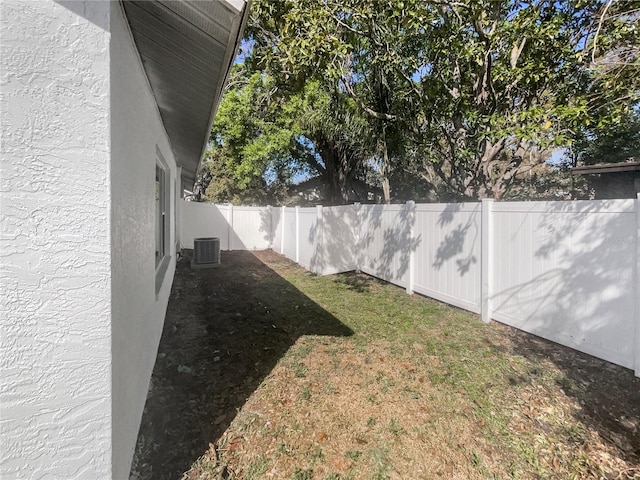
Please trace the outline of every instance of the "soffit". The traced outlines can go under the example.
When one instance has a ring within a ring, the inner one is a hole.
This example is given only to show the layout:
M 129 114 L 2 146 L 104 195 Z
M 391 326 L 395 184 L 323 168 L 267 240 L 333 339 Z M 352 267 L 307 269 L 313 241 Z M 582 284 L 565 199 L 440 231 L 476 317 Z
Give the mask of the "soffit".
M 591 174 L 614 173 L 633 171 L 640 171 L 640 161 L 633 160 L 631 161 L 612 163 L 604 163 L 574 167 L 571 172 L 580 175 Z
M 138 50 L 172 146 L 176 161 L 183 169 L 183 175 L 188 178 L 194 178 L 207 142 L 211 125 L 228 72 L 232 64 L 244 24 L 247 8 L 245 0 L 211 0 L 187 1 L 169 0 L 151 1 L 147 0 L 137 1 L 130 0 L 122 2 Z

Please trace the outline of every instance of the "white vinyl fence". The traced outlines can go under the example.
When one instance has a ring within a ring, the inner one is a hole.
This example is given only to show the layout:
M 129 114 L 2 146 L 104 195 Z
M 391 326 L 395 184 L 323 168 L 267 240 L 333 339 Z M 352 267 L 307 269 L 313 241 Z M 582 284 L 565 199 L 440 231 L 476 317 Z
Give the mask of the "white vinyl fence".
M 295 208 L 287 208 L 283 207 L 281 219 L 281 228 L 279 228 L 278 224 L 272 227 L 276 231 L 281 231 L 281 246 L 280 253 L 284 255 L 289 259 L 297 262 L 297 245 L 298 241 L 297 226 L 297 217 Z
M 406 288 L 408 293 L 416 292 L 479 314 L 484 321 L 495 320 L 632 369 L 640 377 L 640 289 L 639 268 L 640 199 L 554 202 L 494 202 L 487 200 L 476 203 L 444 204 L 362 205 L 306 208 L 221 206 L 182 202 L 181 221 L 182 247 L 192 248 L 193 237 L 220 236 L 222 250 L 254 250 L 271 248 L 319 276 L 357 270 Z
M 229 205 L 216 205 L 204 203 L 180 201 L 180 230 L 181 248 L 193 249 L 193 238 L 210 237 L 220 237 L 220 249 L 225 250 L 264 250 L 270 248 L 274 239 L 272 226 L 272 207 L 241 207 Z

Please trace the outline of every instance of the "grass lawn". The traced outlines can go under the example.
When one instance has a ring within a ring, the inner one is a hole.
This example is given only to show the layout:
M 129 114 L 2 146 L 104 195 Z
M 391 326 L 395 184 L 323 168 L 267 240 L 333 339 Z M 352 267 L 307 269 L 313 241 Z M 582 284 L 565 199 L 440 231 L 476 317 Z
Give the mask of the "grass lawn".
M 523 333 L 497 323 L 483 324 L 478 316 L 420 296 L 409 296 L 401 289 L 363 275 L 347 274 L 317 278 L 271 251 L 254 254 L 271 273 L 260 274 L 252 284 L 250 272 L 242 270 L 246 286 L 260 293 L 246 293 L 244 298 L 259 299 L 273 331 L 293 329 L 285 323 L 298 311 L 297 323 L 337 321 L 348 329 L 349 334 L 332 335 L 315 327 L 296 333 L 238 403 L 220 432 L 207 435 L 208 448 L 194 454 L 185 479 L 420 479 L 640 478 L 640 381 L 628 370 Z M 213 270 L 205 274 L 214 277 L 225 273 Z M 267 339 L 259 348 L 270 349 Z

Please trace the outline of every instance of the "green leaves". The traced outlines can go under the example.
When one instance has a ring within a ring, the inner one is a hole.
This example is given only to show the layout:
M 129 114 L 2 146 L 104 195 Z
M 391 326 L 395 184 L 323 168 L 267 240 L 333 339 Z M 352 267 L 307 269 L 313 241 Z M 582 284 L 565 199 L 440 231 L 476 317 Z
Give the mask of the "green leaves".
M 375 159 L 385 158 L 383 167 L 389 172 L 401 168 L 429 181 L 434 190 L 446 189 L 456 197 L 501 196 L 528 166 L 526 152 L 570 144 L 587 132 L 623 124 L 640 100 L 640 29 L 638 25 L 640 0 L 609 2 L 602 0 L 407 0 L 396 2 L 350 0 L 253 0 L 249 34 L 255 45 L 250 60 L 260 74 L 247 80 L 252 92 L 240 92 L 228 110 L 220 110 L 228 119 L 225 135 L 234 160 L 240 159 L 237 176 L 254 174 L 287 152 L 300 134 L 318 144 L 332 138 L 334 148 L 347 137 L 363 155 L 367 152 Z M 340 107 L 333 116 L 311 115 L 307 112 L 327 112 L 327 98 Z M 275 106 L 263 98 L 284 98 Z M 350 132 L 340 139 L 330 132 Z M 545 155 L 536 155 L 537 161 L 544 161 Z

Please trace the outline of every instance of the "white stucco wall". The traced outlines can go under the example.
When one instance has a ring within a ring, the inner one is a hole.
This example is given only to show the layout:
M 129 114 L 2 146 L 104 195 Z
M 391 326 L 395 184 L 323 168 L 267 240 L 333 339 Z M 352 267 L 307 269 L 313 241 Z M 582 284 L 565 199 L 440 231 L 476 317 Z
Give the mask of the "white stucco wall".
M 110 187 L 109 166 L 110 152 L 109 3 L 101 2 L 62 3 L 9 0 L 0 2 L 1 81 L 0 252 L 0 479 L 96 479 L 111 477 L 111 362 Z
M 119 2 L 102 1 L 68 2 L 10 0 L 1 2 L 1 64 L 2 155 L 0 193 L 0 310 L 0 478 L 127 479 L 162 327 L 175 266 L 175 201 L 170 201 L 170 262 L 160 289 L 156 291 L 154 206 L 156 151 L 160 151 L 166 164 L 172 199 L 176 192 L 176 162 Z
M 112 258 L 113 370 L 113 475 L 115 479 L 127 478 L 162 329 L 175 266 L 175 206 L 176 164 L 157 108 L 129 32 L 119 2 L 112 4 L 111 30 L 112 146 L 111 180 L 112 190 Z M 158 296 L 155 290 L 155 232 L 154 215 L 156 148 L 160 151 L 167 164 L 172 194 L 170 205 L 171 237 L 169 243 L 171 260 Z

